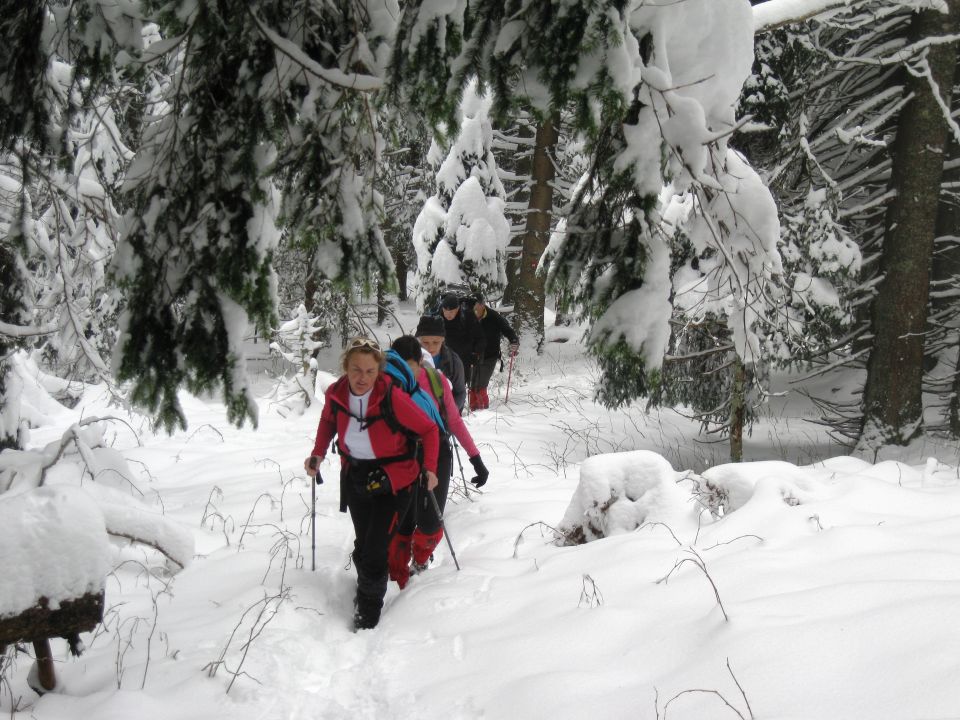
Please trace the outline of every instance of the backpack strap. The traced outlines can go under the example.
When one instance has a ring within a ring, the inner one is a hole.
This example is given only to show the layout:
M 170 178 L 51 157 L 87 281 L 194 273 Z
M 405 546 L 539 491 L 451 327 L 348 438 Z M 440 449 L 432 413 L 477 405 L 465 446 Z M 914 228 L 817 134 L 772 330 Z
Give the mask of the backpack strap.
M 441 378 L 437 369 L 428 366 L 424 366 L 424 370 L 426 371 L 434 396 L 437 400 L 439 412 L 445 428 L 449 428 L 449 424 L 447 420 L 446 407 L 443 398 L 443 387 Z
M 359 417 L 338 402 L 333 402 L 332 409 L 334 418 L 338 412 L 343 412 L 359 422 L 361 430 L 367 430 L 375 421 L 382 420 L 394 434 L 403 434 L 407 439 L 408 447 L 404 453 L 396 455 L 364 462 L 373 462 L 382 465 L 413 458 L 416 454 L 416 443 L 418 436 L 413 431 L 399 423 L 394 412 L 392 397 L 395 385 L 386 377 L 386 391 L 380 402 L 379 408 L 380 414 L 371 416 Z M 356 459 L 349 455 L 346 449 L 338 441 L 333 444 L 344 459 L 355 464 Z M 337 382 L 344 382 L 343 378 Z

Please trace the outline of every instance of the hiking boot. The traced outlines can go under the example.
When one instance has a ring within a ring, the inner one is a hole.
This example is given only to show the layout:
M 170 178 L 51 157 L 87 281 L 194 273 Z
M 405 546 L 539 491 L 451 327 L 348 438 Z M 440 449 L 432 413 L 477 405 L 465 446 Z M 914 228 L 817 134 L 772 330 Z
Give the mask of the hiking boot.
M 376 627 L 379 621 L 381 613 L 381 606 L 380 602 L 359 595 L 354 598 L 354 605 L 355 609 L 353 619 L 354 631 L 365 629 L 372 629 Z
M 415 575 L 420 573 L 428 569 L 430 564 L 433 560 L 433 555 L 431 554 L 427 560 L 422 563 L 418 563 L 415 559 L 412 563 L 410 569 L 410 575 Z

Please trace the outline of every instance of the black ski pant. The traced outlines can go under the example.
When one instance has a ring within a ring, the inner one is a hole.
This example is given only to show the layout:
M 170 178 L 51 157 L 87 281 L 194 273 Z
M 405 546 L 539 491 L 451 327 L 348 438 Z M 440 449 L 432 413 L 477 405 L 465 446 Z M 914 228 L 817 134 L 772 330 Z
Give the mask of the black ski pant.
M 500 358 L 486 358 L 475 366 L 473 389 L 487 389 L 498 362 L 500 362 Z
M 399 535 L 412 535 L 415 528 L 419 528 L 422 533 L 430 535 L 436 533 L 440 528 L 440 520 L 435 511 L 425 487 L 422 483 L 416 483 L 415 488 L 413 505 L 400 523 Z M 452 472 L 452 462 L 453 452 L 449 439 L 443 439 L 440 444 L 437 469 L 438 485 L 434 492 L 439 508 L 443 512 L 449 489 Z
M 355 532 L 354 550 L 352 556 L 357 572 L 357 599 L 359 604 L 368 610 L 379 610 L 382 606 L 388 580 L 388 546 L 394 524 L 406 515 L 411 514 L 410 507 L 415 485 L 402 489 L 396 494 L 389 492 L 379 495 L 369 496 L 364 489 L 364 481 L 370 469 L 362 463 L 355 465 L 351 463 L 344 470 L 347 474 L 344 489 L 347 495 L 347 505 Z

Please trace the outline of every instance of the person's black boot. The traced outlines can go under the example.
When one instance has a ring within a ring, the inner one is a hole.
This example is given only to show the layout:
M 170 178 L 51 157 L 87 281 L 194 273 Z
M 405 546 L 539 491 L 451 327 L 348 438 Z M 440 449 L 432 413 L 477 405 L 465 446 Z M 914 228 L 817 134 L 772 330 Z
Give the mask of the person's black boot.
M 355 599 L 355 609 L 353 621 L 355 631 L 363 629 L 372 629 L 376 627 L 379 621 L 381 612 L 382 604 L 381 600 L 372 598 L 358 594 Z

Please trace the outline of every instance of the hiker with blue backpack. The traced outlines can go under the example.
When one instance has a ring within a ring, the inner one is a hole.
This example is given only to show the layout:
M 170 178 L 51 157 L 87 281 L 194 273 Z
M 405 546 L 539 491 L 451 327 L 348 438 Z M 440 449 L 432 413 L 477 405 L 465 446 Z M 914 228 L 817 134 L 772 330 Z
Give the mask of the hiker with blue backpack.
M 423 473 L 426 490 L 438 487 L 437 468 L 440 439 L 437 422 L 426 414 L 408 392 L 385 375 L 386 355 L 375 341 L 361 337 L 350 341 L 341 361 L 344 375 L 328 387 L 313 450 L 303 463 L 307 474 L 313 478 L 333 439 L 341 458 L 340 492 L 342 513 L 348 510 L 356 532 L 352 557 L 358 576 L 355 600 L 354 629 L 368 629 L 378 625 L 388 582 L 388 551 L 391 531 L 410 510 L 415 495 L 414 490 Z
M 429 352 L 426 356 L 417 337 L 407 335 L 396 338 L 387 354 L 386 372 L 399 385 L 407 391 L 425 415 L 431 418 L 440 430 L 440 445 L 437 463 L 437 486 L 432 491 L 436 504 L 431 501 L 431 489 L 422 483 L 417 486 L 411 507 L 399 521 L 398 529 L 391 540 L 388 552 L 388 565 L 390 578 L 396 581 L 401 589 L 407 584 L 410 574 L 425 570 L 435 549 L 444 537 L 442 517 L 452 474 L 452 451 L 449 438 L 451 433 L 465 449 L 476 473 L 471 481 L 477 489 L 486 483 L 489 473 L 469 432 L 455 404 L 451 385 L 445 376 L 429 364 Z

